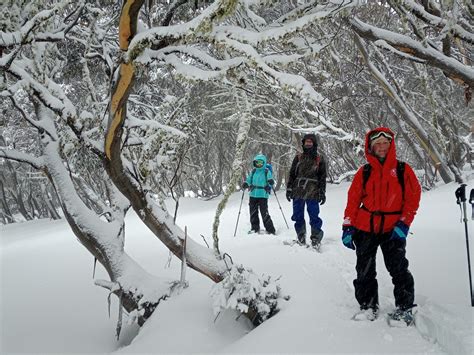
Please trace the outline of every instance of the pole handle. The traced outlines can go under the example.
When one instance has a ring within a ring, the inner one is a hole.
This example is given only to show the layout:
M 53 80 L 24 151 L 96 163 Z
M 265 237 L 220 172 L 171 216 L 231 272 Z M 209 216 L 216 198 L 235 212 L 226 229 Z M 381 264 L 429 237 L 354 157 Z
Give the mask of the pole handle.
M 455 194 L 457 200 L 457 204 L 459 204 L 466 201 L 466 184 L 462 184 L 456 189 Z

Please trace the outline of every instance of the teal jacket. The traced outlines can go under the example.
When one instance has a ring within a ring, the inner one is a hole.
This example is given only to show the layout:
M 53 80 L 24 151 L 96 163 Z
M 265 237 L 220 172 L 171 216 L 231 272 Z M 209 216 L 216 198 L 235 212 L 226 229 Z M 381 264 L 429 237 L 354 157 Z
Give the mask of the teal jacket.
M 259 168 L 253 167 L 252 171 L 247 175 L 246 182 L 248 183 L 250 192 L 250 197 L 259 198 L 268 198 L 269 194 L 265 191 L 264 187 L 269 185 L 267 180 L 273 179 L 272 172 L 266 167 L 267 163 L 266 157 L 262 153 L 255 156 L 254 160 L 261 160 L 264 162 L 263 167 Z

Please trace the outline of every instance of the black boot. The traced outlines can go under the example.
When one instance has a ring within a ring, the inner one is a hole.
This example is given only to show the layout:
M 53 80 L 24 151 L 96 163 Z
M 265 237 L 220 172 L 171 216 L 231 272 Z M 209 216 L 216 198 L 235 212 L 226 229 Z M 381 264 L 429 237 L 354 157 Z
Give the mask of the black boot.
M 297 234 L 297 240 L 299 244 L 305 245 L 306 243 L 306 230 L 304 229 L 302 230 L 300 230 Z
M 319 250 L 322 238 L 323 238 L 324 233 L 322 230 L 318 230 L 312 229 L 311 237 L 311 243 L 312 247 Z

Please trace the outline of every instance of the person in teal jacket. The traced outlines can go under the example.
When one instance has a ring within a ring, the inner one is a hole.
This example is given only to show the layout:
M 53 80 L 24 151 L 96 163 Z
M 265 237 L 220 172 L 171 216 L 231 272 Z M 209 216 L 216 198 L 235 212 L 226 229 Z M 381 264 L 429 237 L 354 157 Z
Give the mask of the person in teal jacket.
M 274 183 L 272 172 L 267 166 L 267 161 L 265 155 L 259 154 L 255 156 L 253 163 L 253 169 L 248 175 L 245 182 L 243 183 L 242 188 L 246 189 L 248 188 L 250 193 L 249 202 L 251 228 L 251 232 L 259 232 L 260 228 L 260 223 L 258 213 L 259 208 L 264 227 L 269 234 L 275 234 L 275 228 L 268 211 L 268 198 L 271 191 L 271 187 Z

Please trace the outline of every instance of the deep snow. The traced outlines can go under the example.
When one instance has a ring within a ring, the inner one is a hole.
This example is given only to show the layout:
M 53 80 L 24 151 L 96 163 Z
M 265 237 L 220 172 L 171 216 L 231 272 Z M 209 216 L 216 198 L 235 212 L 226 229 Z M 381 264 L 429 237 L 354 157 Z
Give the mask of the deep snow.
M 1 237 L 1 353 L 109 353 L 117 349 L 121 353 L 436 353 L 473 354 L 473 314 L 470 299 L 464 224 L 460 220 L 460 211 L 454 196 L 455 184 L 444 185 L 433 191 L 423 193 L 419 212 L 412 226 L 407 248 L 407 255 L 415 281 L 416 300 L 418 307 L 417 326 L 408 328 L 389 328 L 383 314 L 393 309 L 392 285 L 379 251 L 377 268 L 382 316 L 374 322 L 357 322 L 349 320 L 358 307 L 353 295 L 352 281 L 355 275 L 355 254 L 340 243 L 342 218 L 349 184 L 339 185 L 328 185 L 327 203 L 321 208 L 325 234 L 321 254 L 298 246 L 287 246 L 282 243 L 295 237 L 291 226 L 287 229 L 274 195 L 269 202 L 271 215 L 277 229 L 277 236 L 246 234 L 250 228 L 246 195 L 236 238 L 232 237 L 242 194 L 234 194 L 221 218 L 220 249 L 230 255 L 235 263 L 243 264 L 258 273 L 279 277 L 283 292 L 291 297 L 289 301 L 282 301 L 281 310 L 277 315 L 253 330 L 246 319 L 229 310 L 215 317 L 209 295 L 213 282 L 188 268 L 187 275 L 190 287 L 160 305 L 132 343 L 127 345 L 138 330 L 134 325 L 126 325 L 119 342 L 114 336 L 118 302 L 112 300 L 110 320 L 107 313 L 107 291 L 92 284 L 93 257 L 76 241 L 65 221 L 34 221 L 0 227 Z M 127 216 L 125 247 L 128 253 L 152 274 L 175 279 L 180 277 L 180 263 L 175 257 L 169 258 L 169 253 L 138 219 L 136 215 Z M 202 234 L 211 246 L 211 227 L 218 200 L 208 201 L 187 198 L 181 200 L 177 223 L 182 227 L 187 226 L 188 232 L 195 241 L 203 244 Z M 290 224 L 291 204 L 284 199 L 284 191 L 277 195 L 287 220 Z M 96 278 L 107 277 L 102 268 L 98 267 Z M 472 249 L 472 221 L 468 221 Z

